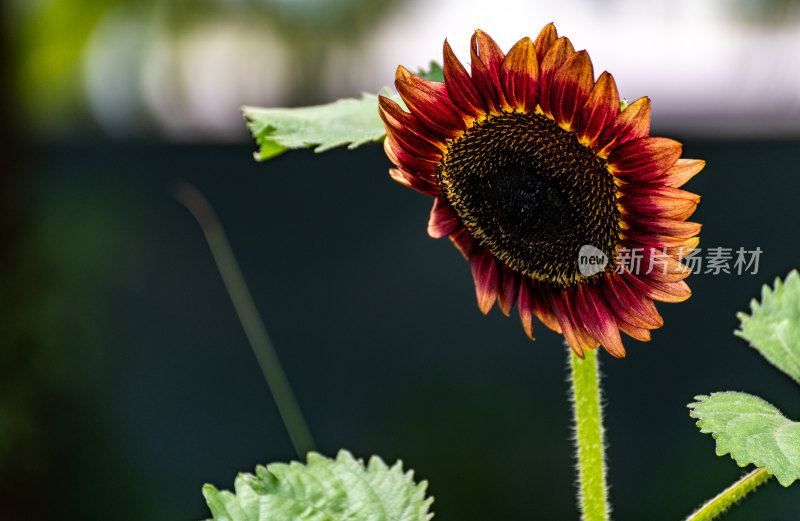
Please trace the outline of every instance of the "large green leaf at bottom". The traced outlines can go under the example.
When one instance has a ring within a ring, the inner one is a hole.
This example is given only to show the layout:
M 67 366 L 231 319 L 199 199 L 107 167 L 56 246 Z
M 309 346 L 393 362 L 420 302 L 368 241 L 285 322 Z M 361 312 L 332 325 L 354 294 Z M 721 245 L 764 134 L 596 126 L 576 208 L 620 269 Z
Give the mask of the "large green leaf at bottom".
M 754 298 L 751 302 L 751 314 L 740 313 L 737 315 L 741 322 L 740 328 L 735 334 L 749 341 L 752 347 L 758 350 L 767 360 L 800 384 L 800 276 L 795 269 L 783 281 L 776 279 L 774 290 L 765 284 L 762 290 L 762 298 L 760 303 Z
M 703 433 L 711 433 L 717 444 L 716 452 L 719 456 L 729 453 L 741 467 L 751 464 L 765 468 L 778 479 L 783 486 L 788 486 L 800 477 L 800 423 L 789 420 L 775 407 L 762 399 L 748 394 L 736 392 L 724 392 L 694 397 L 697 401 L 688 405 L 692 417 L 698 419 L 697 424 Z
M 295 462 L 288 464 L 277 463 L 256 468 L 256 475 L 242 473 L 235 479 L 235 493 L 220 491 L 211 485 L 204 485 L 203 492 L 214 519 L 218 521 L 429 521 L 434 515 L 428 512 L 433 499 L 425 496 L 427 482 L 414 483 L 412 471 L 403 471 L 401 461 L 389 468 L 378 456 L 373 456 L 367 465 L 342 449 L 335 460 L 310 452 L 305 465 Z

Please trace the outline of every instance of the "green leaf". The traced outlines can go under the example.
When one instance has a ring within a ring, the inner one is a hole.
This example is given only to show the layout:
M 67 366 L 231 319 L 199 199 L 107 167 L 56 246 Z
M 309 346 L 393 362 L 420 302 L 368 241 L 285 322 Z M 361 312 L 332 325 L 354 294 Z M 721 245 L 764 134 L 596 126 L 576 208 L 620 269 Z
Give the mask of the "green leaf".
M 356 460 L 349 452 L 341 450 L 334 461 L 315 453 L 308 453 L 307 465 L 296 462 L 288 464 L 277 463 L 256 468 L 256 474 L 239 474 L 235 481 L 235 494 L 228 491 L 220 491 L 208 484 L 203 487 L 203 493 L 215 521 L 429 521 L 433 516 L 428 510 L 434 498 L 425 498 L 426 482 L 414 483 L 412 470 L 404 472 L 400 460 L 390 468 L 378 456 L 373 456 L 366 467 L 362 460 Z
M 767 285 L 763 286 L 761 303 L 754 299 L 751 302 L 751 316 L 744 313 L 736 314 L 741 322 L 739 330 L 735 331 L 736 335 L 750 342 L 751 346 L 758 350 L 767 360 L 800 384 L 800 275 L 794 269 L 786 278 L 784 282 L 776 278 L 774 291 Z
M 768 472 L 774 475 L 783 486 L 788 486 L 800 477 L 800 423 L 791 421 L 781 414 L 777 408 L 758 397 L 739 392 L 725 392 L 695 397 L 697 401 L 688 405 L 691 417 L 698 419 L 697 425 L 703 433 L 711 433 L 716 441 L 716 451 L 718 455 L 730 454 L 740 467 L 753 463 L 758 467 L 766 468 Z
M 427 70 L 421 68 L 416 74 L 416 76 L 429 81 L 444 82 L 444 74 L 442 66 L 435 61 L 431 61 Z
M 259 150 L 253 154 L 257 161 L 264 161 L 280 155 L 289 149 L 268 138 L 269 131 L 265 132 L 260 132 L 257 134 L 254 133 L 254 137 L 259 148 Z
M 369 142 L 381 140 L 385 135 L 385 128 L 378 112 L 378 97 L 373 94 L 364 93 L 360 99 L 348 98 L 323 105 L 293 108 L 263 108 L 246 106 L 242 109 L 248 127 L 260 149 L 253 155 L 257 160 L 262 161 L 276 156 L 288 149 L 306 148 L 316 145 L 315 152 L 319 153 L 346 144 L 351 149 Z M 399 98 L 390 94 L 387 89 L 380 93 L 398 100 Z

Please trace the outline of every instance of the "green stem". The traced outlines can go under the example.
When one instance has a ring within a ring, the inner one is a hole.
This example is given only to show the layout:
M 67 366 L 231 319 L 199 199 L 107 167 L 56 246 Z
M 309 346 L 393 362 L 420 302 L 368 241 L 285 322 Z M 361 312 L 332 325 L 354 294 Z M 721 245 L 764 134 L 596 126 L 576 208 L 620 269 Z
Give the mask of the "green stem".
M 314 450 L 314 443 L 307 425 L 281 364 L 252 298 L 223 229 L 211 206 L 201 193 L 192 185 L 184 181 L 177 181 L 175 188 L 175 197 L 186 206 L 201 226 L 219 271 L 264 377 L 298 456 L 302 458 L 309 451 Z
M 767 481 L 772 476 L 765 468 L 757 468 L 744 476 L 736 482 L 712 499 L 691 515 L 684 521 L 710 521 L 723 513 L 734 503 L 738 501 L 757 487 Z
M 596 351 L 585 351 L 585 359 L 580 359 L 568 350 L 569 361 L 571 370 L 572 394 L 577 458 L 579 494 L 578 499 L 582 521 L 607 521 L 609 517 L 609 506 L 607 496 L 604 434 L 598 364 Z

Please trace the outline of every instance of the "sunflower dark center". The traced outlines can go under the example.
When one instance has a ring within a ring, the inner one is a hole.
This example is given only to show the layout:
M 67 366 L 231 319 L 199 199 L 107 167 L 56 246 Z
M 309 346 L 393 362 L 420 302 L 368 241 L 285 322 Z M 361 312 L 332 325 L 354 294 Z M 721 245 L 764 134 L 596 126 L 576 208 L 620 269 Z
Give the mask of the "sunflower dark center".
M 603 160 L 597 157 L 591 149 L 581 144 L 574 133 L 566 131 L 544 115 L 532 113 L 505 112 L 476 123 L 461 136 L 451 141 L 436 170 L 438 181 L 451 207 L 476 240 L 514 270 L 557 287 L 570 287 L 586 279 L 579 268 L 579 253 L 584 245 L 592 246 L 604 254 L 609 261 L 606 270 L 612 270 L 619 238 L 620 214 L 616 202 L 617 187 Z

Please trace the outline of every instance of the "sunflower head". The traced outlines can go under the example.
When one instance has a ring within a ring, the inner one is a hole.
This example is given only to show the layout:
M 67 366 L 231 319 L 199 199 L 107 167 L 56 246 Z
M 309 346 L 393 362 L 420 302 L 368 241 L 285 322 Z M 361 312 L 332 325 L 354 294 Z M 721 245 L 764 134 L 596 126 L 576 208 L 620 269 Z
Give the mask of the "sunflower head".
M 389 170 L 394 180 L 435 198 L 427 230 L 433 238 L 449 237 L 470 263 L 480 310 L 486 314 L 496 302 L 506 315 L 516 303 L 525 332 L 533 339 L 533 316 L 563 336 L 577 355 L 601 345 L 617 358 L 625 355 L 619 331 L 645 342 L 663 322 L 652 301 L 679 302 L 691 296 L 685 280 L 690 271 L 679 261 L 697 246 L 700 224 L 686 222 L 700 198 L 678 188 L 703 168 L 704 161 L 681 159 L 682 145 L 674 140 L 650 136 L 650 99 L 641 97 L 622 111 L 614 78 L 605 71 L 595 80 L 592 63 L 586 51 L 575 51 L 569 39 L 559 36 L 551 23 L 533 40 L 524 37 L 505 54 L 485 32 L 476 31 L 471 40 L 469 73 L 445 40 L 443 54 L 444 82 L 425 81 L 399 66 L 394 83 L 408 111 L 387 97 L 380 97 L 380 112 L 386 127 L 385 151 L 396 168 Z M 590 270 L 582 262 L 591 259 Z

